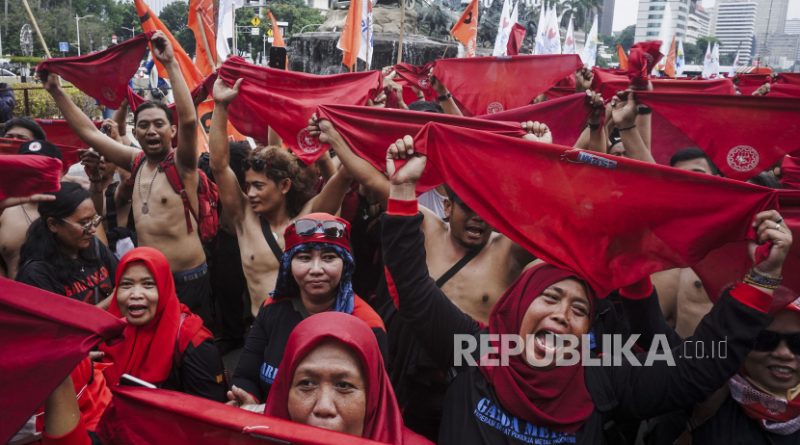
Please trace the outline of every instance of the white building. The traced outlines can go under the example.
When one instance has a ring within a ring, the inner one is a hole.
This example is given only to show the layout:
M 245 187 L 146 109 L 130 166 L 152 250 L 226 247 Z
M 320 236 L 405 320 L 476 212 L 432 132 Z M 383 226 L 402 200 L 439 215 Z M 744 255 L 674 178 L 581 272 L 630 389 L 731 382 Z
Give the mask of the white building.
M 784 31 L 786 34 L 800 34 L 800 19 L 787 19 L 786 22 L 785 26 Z
M 715 17 L 712 35 L 720 39 L 720 55 L 727 54 L 735 54 L 739 50 L 741 63 L 746 64 L 750 62 L 751 56 L 752 39 L 755 34 L 758 5 L 756 0 L 721 0 L 716 6 Z
M 672 28 L 670 34 L 675 35 L 679 40 L 686 37 L 690 0 L 639 0 L 635 34 L 635 42 L 658 39 L 667 4 L 669 3 L 672 16 L 671 19 Z
M 772 56 L 771 45 L 767 43 L 774 41 L 773 35 L 778 34 L 782 34 L 785 27 L 787 13 L 788 13 L 788 0 L 758 0 L 758 10 L 756 20 L 756 28 L 755 32 L 756 40 L 756 55 L 764 57 Z
M 711 16 L 710 11 L 703 8 L 702 4 L 699 2 L 690 7 L 688 18 L 685 40 L 686 43 L 696 44 L 699 37 L 708 37 L 710 34 Z

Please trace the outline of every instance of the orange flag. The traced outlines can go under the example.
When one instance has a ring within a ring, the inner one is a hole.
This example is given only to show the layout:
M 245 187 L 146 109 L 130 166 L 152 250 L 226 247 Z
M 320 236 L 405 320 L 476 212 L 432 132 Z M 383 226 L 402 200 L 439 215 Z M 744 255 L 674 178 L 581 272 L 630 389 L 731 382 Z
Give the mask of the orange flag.
M 616 47 L 619 63 L 619 69 L 622 70 L 627 71 L 628 69 L 628 58 L 623 47 L 619 44 L 618 43 Z
M 144 32 L 148 32 L 161 30 L 171 42 L 175 56 L 190 91 L 203 82 L 204 77 L 168 29 L 158 18 L 143 0 L 134 0 L 135 7 Z M 164 78 L 168 78 L 165 68 L 157 61 L 155 63 L 160 77 Z
M 450 32 L 453 37 L 464 45 L 466 49 L 466 57 L 475 57 L 478 23 L 478 0 L 472 0 L 453 27 Z
M 676 58 L 676 40 L 674 35 L 667 56 L 664 69 L 665 73 L 668 77 L 673 78 L 676 76 L 676 68 L 675 64 Z
M 215 18 L 213 0 L 190 0 L 188 10 L 189 15 L 187 24 L 194 34 L 196 43 L 196 54 L 195 63 L 201 74 L 206 76 L 213 72 L 216 66 L 217 57 L 216 50 L 216 35 Z
M 273 34 L 273 41 L 272 46 L 281 47 L 285 47 L 285 45 L 281 31 L 274 16 L 271 11 L 268 11 L 268 16 L 270 21 Z
M 361 0 L 351 0 L 347 17 L 337 47 L 343 51 L 342 64 L 346 66 L 351 72 L 354 71 L 359 53 L 362 35 L 361 33 L 362 13 L 362 9 Z

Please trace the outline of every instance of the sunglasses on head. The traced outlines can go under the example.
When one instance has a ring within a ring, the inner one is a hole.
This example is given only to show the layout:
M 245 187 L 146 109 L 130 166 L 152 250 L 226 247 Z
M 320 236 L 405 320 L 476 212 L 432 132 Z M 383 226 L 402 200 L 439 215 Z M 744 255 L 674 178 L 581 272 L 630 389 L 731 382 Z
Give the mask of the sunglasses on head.
M 793 333 L 785 334 L 767 330 L 763 330 L 758 336 L 754 345 L 753 349 L 757 351 L 774 351 L 783 339 L 785 341 L 787 346 L 793 354 L 800 355 L 800 333 Z
M 336 221 L 321 221 L 310 219 L 300 219 L 294 222 L 294 224 L 297 234 L 301 236 L 309 236 L 316 233 L 320 233 L 329 238 L 342 238 L 345 233 L 345 226 L 343 223 Z

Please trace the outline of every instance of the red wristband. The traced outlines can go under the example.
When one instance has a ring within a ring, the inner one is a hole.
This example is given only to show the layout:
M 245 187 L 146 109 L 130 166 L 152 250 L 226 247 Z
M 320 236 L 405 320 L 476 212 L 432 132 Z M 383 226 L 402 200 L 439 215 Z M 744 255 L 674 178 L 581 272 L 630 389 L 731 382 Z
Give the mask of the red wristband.
M 402 200 L 390 198 L 388 201 L 387 209 L 386 213 L 390 215 L 403 216 L 415 216 L 418 212 L 418 204 L 417 200 Z
M 766 314 L 769 310 L 773 299 L 772 296 L 750 285 L 743 283 L 737 283 L 730 292 L 731 296 L 743 304 Z

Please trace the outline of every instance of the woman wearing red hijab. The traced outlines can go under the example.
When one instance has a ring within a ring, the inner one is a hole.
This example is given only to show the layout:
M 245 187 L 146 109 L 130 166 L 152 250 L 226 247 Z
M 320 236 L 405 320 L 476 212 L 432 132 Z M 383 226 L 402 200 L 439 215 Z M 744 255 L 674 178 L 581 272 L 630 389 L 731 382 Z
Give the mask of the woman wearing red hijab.
M 203 325 L 202 320 L 178 300 L 172 275 L 167 259 L 160 251 L 149 247 L 141 247 L 132 250 L 123 256 L 117 268 L 115 293 L 108 311 L 114 315 L 125 318 L 128 324 L 124 332 L 124 341 L 110 346 L 105 345 L 100 348 L 105 353 L 104 361 L 114 363 L 104 372 L 111 385 L 116 385 L 123 374 L 128 374 L 158 386 L 218 401 L 224 401 L 226 389 L 221 358 L 210 333 Z
M 618 351 L 603 351 L 619 359 L 619 366 L 586 366 L 580 361 L 562 365 L 545 358 L 565 352 L 565 344 L 555 341 L 569 335 L 578 337 L 589 334 L 594 314 L 594 295 L 578 274 L 542 264 L 525 271 L 498 301 L 491 314 L 487 331 L 452 304 L 430 278 L 425 260 L 425 241 L 420 228 L 423 219 L 417 210 L 415 187 L 427 160 L 422 156 L 413 157 L 396 172 L 393 160 L 413 155 L 413 141 L 409 137 L 392 145 L 387 154 L 387 168 L 392 182 L 387 212 L 382 221 L 382 245 L 388 279 L 397 291 L 399 316 L 415 329 L 416 338 L 444 370 L 455 366 L 456 374 L 447 392 L 438 444 L 604 444 L 604 424 L 609 420 L 641 419 L 692 406 L 721 386 L 736 373 L 760 333 L 770 322 L 768 311 L 773 295 L 769 286 L 751 284 L 754 271 L 766 279 L 775 281 L 780 275 L 793 238 L 776 211 L 760 212 L 753 223 L 760 243 L 772 242 L 768 255 L 748 276 L 749 284 L 741 283 L 726 291 L 689 340 L 710 347 L 727 341 L 726 357 L 683 357 L 681 348 L 668 355 L 638 367 Z M 652 285 L 621 290 L 625 297 L 640 297 L 652 294 Z M 486 333 L 523 337 L 522 346 L 483 337 Z M 477 346 L 457 354 L 456 347 L 466 342 Z M 487 340 L 496 349 L 479 348 Z
M 375 336 L 367 324 L 353 316 L 337 312 L 326 312 L 306 318 L 295 327 L 288 339 L 278 374 L 272 386 L 265 408 L 266 415 L 396 445 L 427 444 L 427 440 L 405 428 L 383 361 Z

